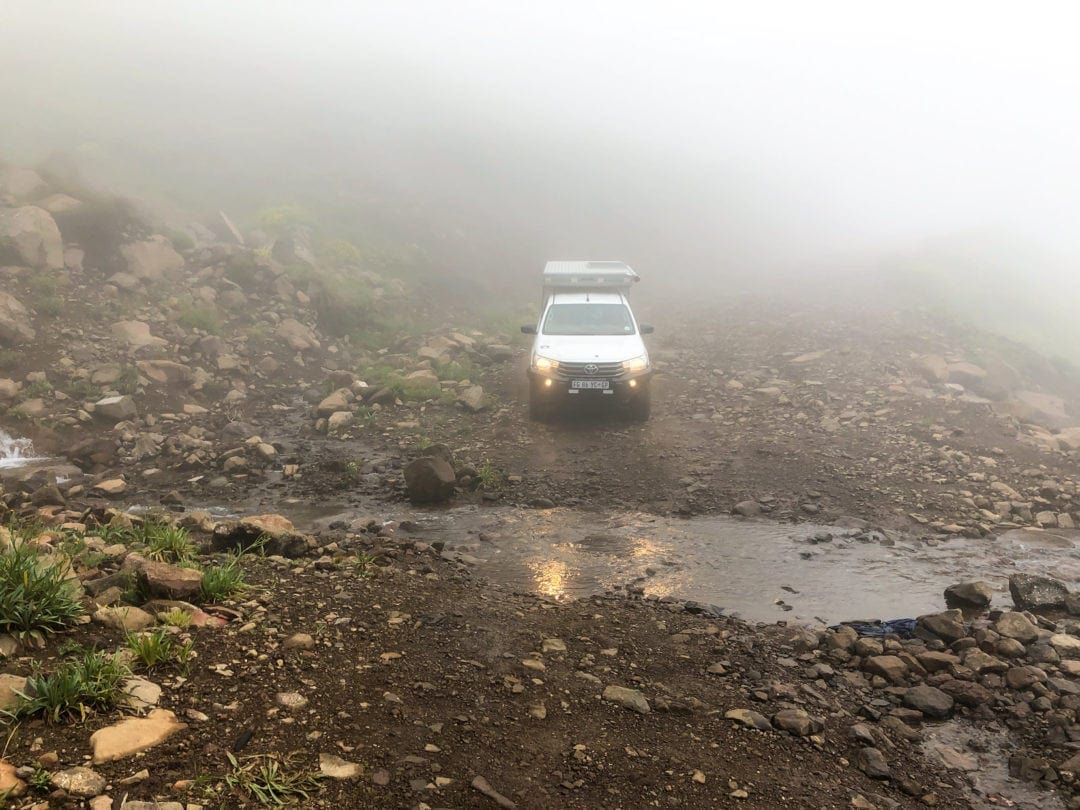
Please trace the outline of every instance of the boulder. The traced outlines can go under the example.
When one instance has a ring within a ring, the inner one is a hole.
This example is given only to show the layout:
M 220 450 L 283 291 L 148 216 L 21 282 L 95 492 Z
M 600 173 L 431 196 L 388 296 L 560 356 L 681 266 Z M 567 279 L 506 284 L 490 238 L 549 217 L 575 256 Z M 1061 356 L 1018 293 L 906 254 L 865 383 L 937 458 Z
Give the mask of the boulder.
M 278 555 L 290 558 L 300 557 L 306 553 L 308 548 L 307 537 L 296 530 L 291 521 L 281 515 L 273 514 L 246 517 L 237 521 L 224 521 L 215 526 L 211 540 L 212 548 L 216 551 L 229 551 L 248 547 L 260 542 L 264 552 L 269 555 Z
M 921 616 L 917 620 L 917 627 L 922 630 L 949 643 L 964 637 L 967 633 L 964 625 L 961 610 L 949 610 L 943 612 Z
M 156 235 L 147 240 L 122 245 L 119 252 L 126 262 L 128 272 L 137 278 L 147 280 L 156 280 L 177 275 L 185 267 L 183 257 L 177 253 L 168 239 L 160 235 Z
M 290 346 L 293 350 L 301 352 L 320 348 L 320 344 L 313 331 L 307 326 L 292 318 L 286 318 L 279 325 L 276 331 L 276 335 Z
M 808 736 L 819 732 L 824 728 L 824 724 L 819 720 L 812 717 L 802 709 L 794 708 L 788 708 L 777 712 L 772 719 L 772 725 L 776 728 L 796 736 Z
M 202 573 L 196 570 L 157 561 L 145 561 L 138 569 L 138 579 L 152 598 L 173 599 L 186 599 L 200 593 L 202 585 Z
M 64 265 L 63 243 L 56 223 L 48 212 L 38 206 L 24 206 L 12 209 L 0 209 L 0 265 L 13 264 L 43 269 L 62 269 Z
M 350 410 L 350 405 L 353 399 L 351 391 L 346 388 L 339 388 L 323 399 L 320 402 L 316 409 L 316 413 L 319 418 L 328 417 L 334 413 Z
M 452 496 L 456 482 L 456 475 L 452 466 L 445 459 L 433 457 L 421 457 L 411 462 L 405 469 L 404 474 L 407 493 L 410 500 L 415 503 L 445 502 Z
M 115 422 L 126 421 L 138 417 L 138 408 L 133 398 L 127 395 L 102 398 L 94 404 L 94 414 L 100 418 Z
M 948 381 L 974 390 L 987 376 L 986 370 L 976 365 L 966 362 L 959 362 L 948 365 Z
M 457 399 L 457 403 L 470 412 L 479 412 L 487 407 L 487 401 L 485 393 L 482 387 L 478 385 L 472 385 L 460 393 Z
M 1016 640 L 1024 644 L 1029 644 L 1037 640 L 1039 636 L 1039 632 L 1035 625 L 1022 613 L 1009 611 L 1003 613 L 994 624 L 994 630 L 1002 636 Z
M 873 674 L 878 675 L 893 683 L 902 682 L 908 671 L 908 665 L 900 658 L 893 655 L 881 655 L 869 658 L 866 662 L 864 668 Z
M 6 344 L 13 345 L 33 341 L 37 334 L 30 324 L 30 315 L 25 306 L 13 296 L 0 290 L 0 344 Z
M 952 585 L 945 590 L 944 595 L 947 604 L 951 606 L 985 607 L 990 604 L 993 593 L 993 587 L 984 581 L 972 581 Z
M 1018 608 L 1032 610 L 1052 608 L 1063 608 L 1067 597 L 1069 593 L 1067 587 L 1061 582 L 1050 577 L 1026 574 L 1012 574 L 1009 579 L 1009 587 L 1014 603 Z
M 942 383 L 947 381 L 949 376 L 949 366 L 945 359 L 939 355 L 933 354 L 926 354 L 915 359 L 914 364 L 915 368 L 928 382 L 935 383 Z
M 1064 398 L 1055 395 L 1025 390 L 1016 393 L 1014 397 L 1006 402 L 993 405 L 995 411 L 1014 418 L 1021 422 L 1041 425 L 1052 430 L 1064 429 L 1074 424 L 1076 420 L 1069 416 L 1065 408 Z

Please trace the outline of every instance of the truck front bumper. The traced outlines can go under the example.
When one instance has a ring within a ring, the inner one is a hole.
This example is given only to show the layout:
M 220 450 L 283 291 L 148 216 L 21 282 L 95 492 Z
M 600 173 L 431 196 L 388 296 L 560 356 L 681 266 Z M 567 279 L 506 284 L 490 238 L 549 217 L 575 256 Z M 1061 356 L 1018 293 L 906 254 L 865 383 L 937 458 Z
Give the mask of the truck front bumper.
M 577 399 L 602 399 L 611 398 L 622 401 L 645 395 L 654 372 L 650 368 L 640 372 L 626 373 L 615 377 L 593 378 L 587 377 L 571 378 L 557 372 L 540 372 L 532 369 L 528 371 L 532 396 L 555 401 Z

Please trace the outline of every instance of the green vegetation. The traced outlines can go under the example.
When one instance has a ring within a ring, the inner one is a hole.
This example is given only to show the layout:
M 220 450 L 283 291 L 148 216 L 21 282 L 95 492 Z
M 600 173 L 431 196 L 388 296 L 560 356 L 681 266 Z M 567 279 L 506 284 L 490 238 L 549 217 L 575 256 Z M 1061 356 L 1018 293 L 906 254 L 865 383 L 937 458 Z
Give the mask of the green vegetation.
M 256 213 L 255 218 L 259 227 L 270 235 L 277 236 L 293 227 L 310 223 L 312 219 L 311 214 L 301 206 L 292 204 L 262 208 Z
M 244 551 L 238 551 L 227 556 L 225 560 L 211 567 L 203 568 L 202 587 L 202 597 L 204 601 L 214 603 L 228 598 L 249 588 L 244 578 L 244 572 L 241 566 L 241 558 Z
M 52 394 L 54 390 L 52 384 L 45 379 L 38 379 L 26 384 L 23 390 L 23 394 L 29 398 L 33 398 L 46 397 Z
M 477 470 L 477 479 L 481 488 L 488 491 L 497 489 L 503 483 L 503 473 L 489 461 L 486 460 Z
M 42 272 L 38 272 L 33 275 L 28 283 L 30 294 L 28 303 L 41 316 L 53 318 L 63 313 L 65 309 L 65 303 L 59 294 L 66 279 L 60 275 Z
M 234 282 L 245 291 L 249 292 L 255 289 L 259 278 L 260 271 L 256 255 L 252 253 L 236 253 L 227 260 L 224 276 Z
M 171 228 L 164 228 L 164 234 L 170 241 L 175 249 L 182 252 L 193 249 L 196 245 L 194 238 L 187 232 L 179 229 Z
M 440 380 L 453 380 L 459 382 L 466 380 L 476 381 L 479 371 L 469 358 L 464 357 L 454 361 L 443 363 L 436 363 L 436 370 Z
M 165 625 L 183 630 L 191 626 L 194 617 L 189 613 L 179 608 L 175 608 L 159 617 Z
M 63 662 L 55 672 L 46 675 L 38 674 L 28 676 L 26 698 L 12 713 L 17 717 L 43 716 L 47 721 L 55 723 L 70 719 L 84 720 L 90 712 L 111 710 L 119 703 L 123 695 L 122 685 L 131 674 L 131 670 L 116 657 L 100 652 L 89 652 L 79 659 Z
M 126 646 L 134 655 L 139 667 L 147 673 L 163 666 L 175 666 L 185 673 L 193 654 L 193 644 L 190 640 L 179 642 L 168 628 L 157 628 L 145 633 L 126 635 Z
M 69 577 L 70 567 L 68 559 L 49 560 L 27 542 L 26 537 L 17 535 L 13 543 L 0 551 L 0 632 L 9 632 L 26 639 L 42 640 L 45 634 L 62 630 L 72 625 L 84 612 L 77 591 Z
M 281 806 L 287 801 L 310 800 L 310 794 L 320 788 L 322 776 L 318 773 L 303 771 L 290 772 L 286 770 L 287 762 L 282 762 L 271 755 L 256 755 L 243 758 L 243 762 L 230 752 L 226 754 L 232 769 L 225 777 L 227 786 L 264 806 Z
M 192 562 L 198 552 L 195 544 L 190 540 L 189 533 L 184 529 L 165 522 L 153 520 L 144 523 L 138 532 L 146 546 L 146 553 L 149 558 L 160 561 L 182 564 Z
M 211 305 L 192 303 L 180 309 L 176 319 L 178 324 L 187 329 L 193 330 L 197 329 L 215 335 L 221 332 L 223 319 L 219 310 Z
M 374 556 L 362 551 L 357 553 L 353 561 L 352 566 L 355 573 L 362 578 L 367 578 L 372 576 L 374 572 L 373 570 Z
M 406 380 L 399 370 L 386 366 L 374 366 L 366 369 L 362 376 L 369 384 L 378 387 L 386 387 L 392 390 L 397 397 L 405 401 L 421 402 L 434 399 L 440 399 L 443 394 L 441 387 L 437 383 L 424 380 Z

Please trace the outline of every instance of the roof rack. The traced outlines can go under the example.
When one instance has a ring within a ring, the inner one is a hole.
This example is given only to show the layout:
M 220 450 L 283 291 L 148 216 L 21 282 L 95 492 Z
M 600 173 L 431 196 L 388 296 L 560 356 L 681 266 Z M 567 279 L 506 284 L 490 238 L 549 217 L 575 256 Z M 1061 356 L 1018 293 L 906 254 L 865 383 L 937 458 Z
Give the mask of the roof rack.
M 550 291 L 562 288 L 627 291 L 632 284 L 640 280 L 638 274 L 622 261 L 548 261 L 545 266 L 542 277 L 545 290 Z

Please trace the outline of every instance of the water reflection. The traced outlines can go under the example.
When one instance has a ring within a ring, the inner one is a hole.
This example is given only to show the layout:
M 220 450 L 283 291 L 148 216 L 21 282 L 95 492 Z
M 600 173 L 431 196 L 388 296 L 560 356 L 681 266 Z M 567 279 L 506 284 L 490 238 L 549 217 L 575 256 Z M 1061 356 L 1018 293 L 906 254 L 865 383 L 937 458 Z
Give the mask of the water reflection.
M 557 560 L 549 560 L 542 562 L 530 562 L 528 566 L 532 569 L 537 591 L 542 594 L 557 600 L 562 600 L 568 598 L 567 591 L 568 581 L 571 575 L 569 566 L 564 562 Z

